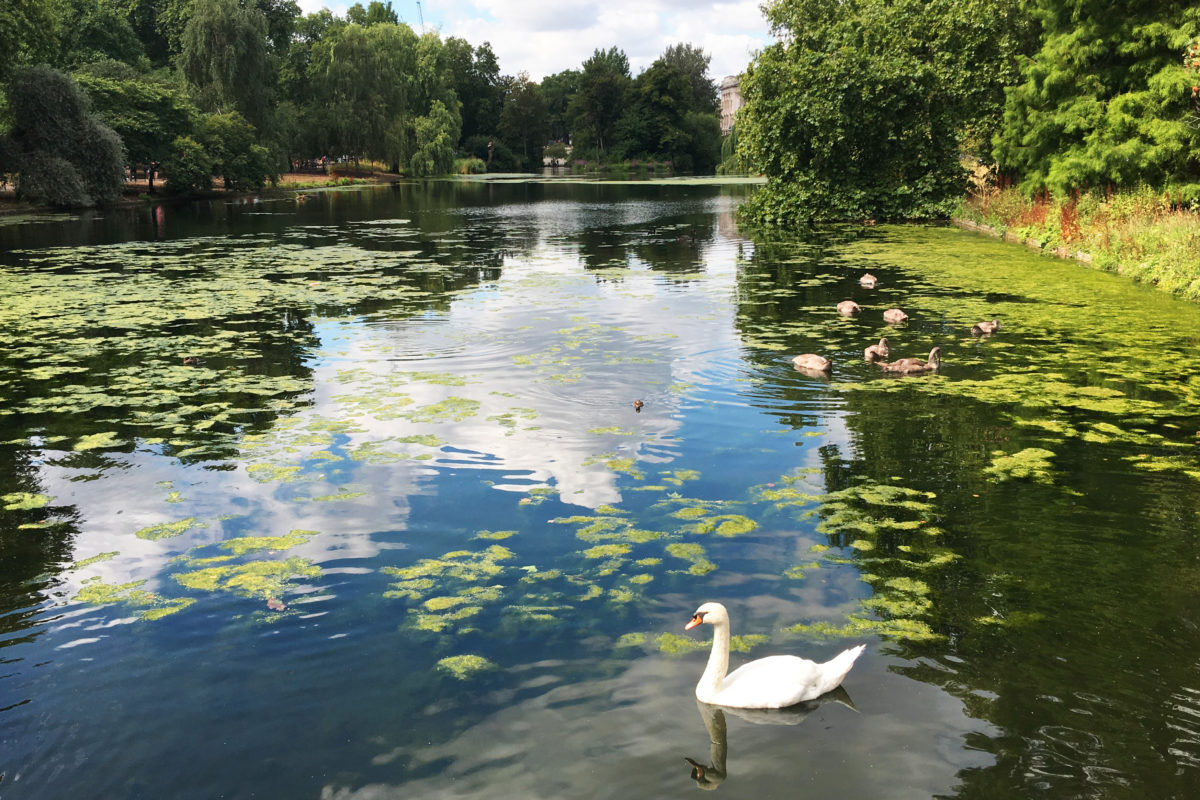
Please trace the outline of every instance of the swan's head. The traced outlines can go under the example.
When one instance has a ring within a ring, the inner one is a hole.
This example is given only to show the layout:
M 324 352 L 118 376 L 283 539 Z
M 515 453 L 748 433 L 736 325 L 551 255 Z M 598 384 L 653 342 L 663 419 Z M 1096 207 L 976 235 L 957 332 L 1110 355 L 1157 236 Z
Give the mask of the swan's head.
M 724 606 L 719 603 L 709 602 L 699 606 L 689 622 L 685 626 L 685 630 L 689 630 L 699 625 L 704 623 L 716 625 L 723 623 L 728 623 L 728 615 Z

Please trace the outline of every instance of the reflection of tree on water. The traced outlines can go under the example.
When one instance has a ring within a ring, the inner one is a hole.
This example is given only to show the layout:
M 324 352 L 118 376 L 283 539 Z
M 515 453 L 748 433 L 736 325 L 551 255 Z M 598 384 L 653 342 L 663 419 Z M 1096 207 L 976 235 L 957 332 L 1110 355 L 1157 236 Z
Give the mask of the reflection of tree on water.
M 726 713 L 731 714 L 745 721 L 756 725 L 791 726 L 800 724 L 806 717 L 826 703 L 839 703 L 851 709 L 856 709 L 845 687 L 840 687 L 813 700 L 780 709 L 741 709 L 713 705 L 697 701 L 697 706 L 710 740 L 710 751 L 707 765 L 685 756 L 685 760 L 691 767 L 690 777 L 696 782 L 697 788 L 708 791 L 717 789 L 727 778 L 728 739 Z

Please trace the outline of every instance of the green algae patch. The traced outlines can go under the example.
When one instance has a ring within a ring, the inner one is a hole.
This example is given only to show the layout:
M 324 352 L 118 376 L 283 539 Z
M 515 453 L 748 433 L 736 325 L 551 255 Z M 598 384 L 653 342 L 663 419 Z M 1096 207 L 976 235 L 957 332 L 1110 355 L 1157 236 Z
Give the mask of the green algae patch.
M 184 519 L 173 522 L 166 522 L 148 526 L 136 531 L 134 535 L 139 538 L 151 541 L 155 541 L 178 536 L 194 528 L 202 528 L 206 526 L 194 517 Z
M 359 498 L 367 495 L 366 491 L 347 491 L 339 490 L 338 492 L 330 494 L 310 497 L 306 499 L 312 502 L 340 502 Z
M 496 531 L 492 531 L 484 530 L 477 533 L 471 538 L 489 540 L 505 540 L 517 534 L 516 530 Z
M 230 551 L 234 556 L 241 556 L 251 552 L 263 550 L 274 551 L 280 551 L 285 550 L 308 541 L 312 536 L 317 535 L 316 531 L 294 530 L 285 536 L 263 537 L 242 537 L 223 541 L 218 546 L 222 549 Z
M 429 423 L 462 422 L 476 415 L 481 405 L 479 401 L 458 396 L 451 396 L 442 401 L 419 408 L 405 414 L 408 419 L 415 423 Z
M 47 495 L 24 492 L 17 492 L 0 495 L 0 502 L 4 510 L 15 511 L 33 510 L 46 507 L 56 498 Z
M 679 655 L 711 648 L 711 641 L 677 635 L 668 631 L 659 635 L 655 641 L 660 651 L 668 655 Z
M 193 598 L 165 598 L 141 588 L 146 581 L 142 580 L 119 584 L 109 584 L 96 579 L 89 579 L 74 597 L 75 602 L 98 606 L 113 605 L 123 605 L 129 607 L 140 620 L 153 621 L 180 611 L 194 603 Z
M 761 634 L 749 634 L 745 635 L 735 635 L 731 637 L 730 648 L 731 652 L 746 653 L 759 646 L 768 642 L 771 637 Z
M 614 648 L 618 649 L 622 648 L 641 647 L 646 643 L 648 638 L 646 633 L 642 632 L 637 632 L 633 633 L 628 633 L 621 635 L 615 643 Z
M 715 532 L 717 536 L 731 537 L 748 533 L 758 528 L 758 523 L 744 515 L 722 515 L 713 519 L 720 524 L 716 524 Z
M 947 638 L 933 631 L 929 624 L 919 620 L 904 619 L 886 620 L 874 619 L 863 616 L 851 615 L 844 625 L 839 626 L 824 622 L 809 624 L 797 624 L 788 628 L 787 632 L 813 638 L 830 639 L 859 638 L 866 636 L 878 636 L 891 639 L 917 642 L 940 641 Z
M 247 473 L 255 480 L 260 483 L 267 483 L 276 482 L 287 483 L 299 480 L 302 467 L 298 466 L 287 466 L 262 463 L 247 466 Z
M 316 579 L 322 574 L 321 569 L 306 558 L 293 557 L 285 560 L 261 560 L 235 565 L 216 566 L 175 574 L 173 578 L 185 588 L 207 592 L 223 591 L 246 597 L 268 599 L 281 597 L 294 579 Z
M 982 471 L 997 481 L 1004 481 L 1016 479 L 1026 479 L 1051 486 L 1054 482 L 1054 471 L 1051 459 L 1055 456 L 1054 452 L 1043 448 L 1031 447 L 1012 454 L 994 451 L 991 465 Z
M 592 559 L 611 558 L 624 555 L 630 552 L 631 548 L 628 544 L 605 544 L 586 549 L 582 552 L 585 558 Z
M 120 552 L 114 551 L 107 551 L 88 558 L 79 560 L 74 562 L 67 567 L 68 570 L 79 570 L 91 565 L 112 559 L 118 556 Z
M 114 447 L 122 443 L 117 432 L 103 432 L 82 436 L 73 446 L 74 451 L 83 451 Z
M 437 662 L 436 668 L 459 680 L 465 681 L 482 672 L 492 670 L 497 668 L 495 664 L 484 657 L 472 654 L 445 657 Z
M 691 563 L 687 573 L 694 575 L 702 575 L 707 574 L 717 569 L 717 565 L 708 560 L 703 546 L 696 543 L 675 542 L 667 545 L 665 549 L 668 555 Z

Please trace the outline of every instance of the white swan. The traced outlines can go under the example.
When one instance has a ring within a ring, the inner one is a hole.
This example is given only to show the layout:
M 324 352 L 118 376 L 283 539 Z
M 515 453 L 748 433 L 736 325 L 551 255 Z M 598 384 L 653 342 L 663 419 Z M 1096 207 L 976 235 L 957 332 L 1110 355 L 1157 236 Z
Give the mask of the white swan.
M 696 688 L 696 698 L 702 702 L 736 708 L 783 708 L 818 697 L 838 687 L 866 646 L 860 645 L 846 650 L 829 661 L 821 664 L 794 656 L 783 655 L 767 657 L 745 664 L 727 676 L 730 642 L 730 624 L 727 610 L 722 604 L 709 602 L 701 605 L 686 626 L 685 631 L 704 623 L 713 625 L 714 636 L 711 654 L 704 672 Z

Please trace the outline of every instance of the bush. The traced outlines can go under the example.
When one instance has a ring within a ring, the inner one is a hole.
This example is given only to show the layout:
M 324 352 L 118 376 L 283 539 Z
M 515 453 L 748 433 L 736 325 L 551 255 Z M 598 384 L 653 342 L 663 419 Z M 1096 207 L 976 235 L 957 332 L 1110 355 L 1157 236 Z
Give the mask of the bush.
M 40 202 L 61 207 L 75 207 L 92 205 L 92 199 L 87 192 L 82 177 L 72 164 L 61 157 L 42 151 L 35 151 L 22 159 L 16 189 L 18 197 L 35 202 Z
M 167 183 L 167 190 L 176 194 L 200 190 L 206 190 L 212 187 L 213 159 L 204 146 L 191 137 L 177 137 L 173 142 L 170 156 L 163 164 L 163 170 Z
M 454 172 L 457 174 L 481 174 L 486 172 L 486 164 L 481 158 L 473 157 L 461 158 L 456 159 L 454 165 Z

